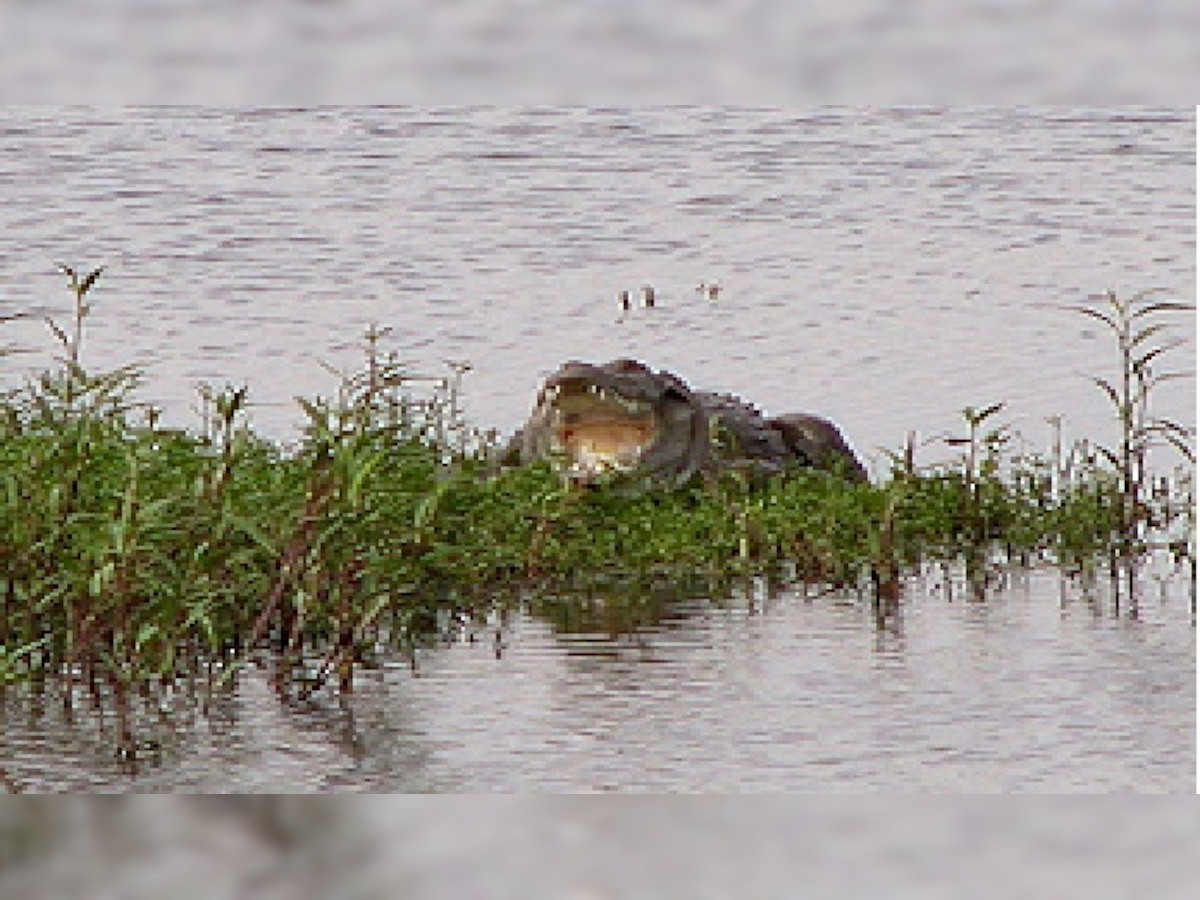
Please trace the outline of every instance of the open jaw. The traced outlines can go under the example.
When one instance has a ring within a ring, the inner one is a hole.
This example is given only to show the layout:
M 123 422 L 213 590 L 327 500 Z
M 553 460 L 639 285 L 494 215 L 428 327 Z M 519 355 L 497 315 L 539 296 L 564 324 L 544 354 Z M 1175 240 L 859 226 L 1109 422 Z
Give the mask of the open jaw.
M 570 379 L 557 382 L 544 391 L 542 403 L 551 427 L 550 447 L 552 455 L 558 457 L 568 476 L 578 480 L 590 480 L 607 473 L 629 472 L 636 468 L 658 437 L 659 425 L 653 404 L 623 396 L 619 393 L 585 380 Z

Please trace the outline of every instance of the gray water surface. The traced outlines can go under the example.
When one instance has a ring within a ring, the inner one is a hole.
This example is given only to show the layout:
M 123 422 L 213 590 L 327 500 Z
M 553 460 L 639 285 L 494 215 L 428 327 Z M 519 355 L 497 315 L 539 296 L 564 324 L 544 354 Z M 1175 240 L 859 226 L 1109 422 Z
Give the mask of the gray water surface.
M 290 438 L 301 418 L 291 398 L 336 389 L 322 362 L 350 370 L 361 360 L 360 329 L 373 320 L 392 327 L 391 344 L 417 371 L 444 374 L 446 359 L 471 361 L 464 398 L 473 422 L 507 432 L 522 420 L 539 379 L 567 358 L 639 357 L 703 387 L 739 392 L 773 414 L 804 408 L 833 417 L 875 469 L 914 430 L 927 460 L 946 457 L 939 435 L 961 430 L 961 408 L 1005 401 L 1004 418 L 1037 450 L 1049 446 L 1048 416 L 1065 415 L 1067 436 L 1112 441 L 1112 412 L 1087 375 L 1111 373 L 1115 350 L 1093 324 L 1060 308 L 1101 292 L 1163 287 L 1175 298 L 1195 297 L 1195 115 L 1167 110 L 996 110 L 428 109 L 190 110 L 7 110 L 0 114 L 0 314 L 34 313 L 6 326 L 0 341 L 36 350 L 0 361 L 8 384 L 51 359 L 42 315 L 65 317 L 69 299 L 52 265 L 110 265 L 96 289 L 83 360 L 96 368 L 138 361 L 147 367 L 146 397 L 164 405 L 168 421 L 196 426 L 196 384 L 248 383 L 257 427 Z M 561 632 L 535 612 L 515 615 L 497 660 L 489 635 L 422 652 L 415 675 L 402 660 L 364 679 L 347 711 L 286 709 L 254 673 L 225 701 L 166 743 L 161 763 L 123 775 L 100 725 L 6 707 L 2 747 L 9 772 L 31 789 L 374 790 L 1190 790 L 1195 772 L 1195 645 L 1185 589 L 1177 581 L 1135 621 L 1089 604 L 1046 572 L 981 604 L 948 601 L 919 584 L 910 585 L 901 629 L 879 633 L 870 612 L 849 598 L 678 598 L 662 619 L 633 630 Z M 1157 412 L 1194 425 L 1195 381 L 1164 385 Z M 617 291 L 654 285 L 660 306 L 617 321 Z M 701 281 L 723 286 L 715 303 L 695 293 Z M 1192 341 L 1175 358 L 1194 373 Z
M 33 717 L 14 699 L 8 706 L 5 741 L 10 774 L 30 790 L 349 791 L 725 791 L 940 791 L 944 792 L 1183 791 L 1192 789 L 1195 769 L 1195 635 L 1183 596 L 1173 595 L 1142 604 L 1137 619 L 1113 616 L 1046 573 L 1037 573 L 983 602 L 948 599 L 942 585 L 924 580 L 911 584 L 901 621 L 878 631 L 870 607 L 845 597 L 806 598 L 790 593 L 667 603 L 656 620 L 626 631 L 597 616 L 563 632 L 541 616 L 519 614 L 501 628 L 502 652 L 495 654 L 492 627 L 459 632 L 449 643 L 419 652 L 415 669 L 399 659 L 360 677 L 354 698 L 346 703 L 283 707 L 260 672 L 247 672 L 233 696 L 180 733 L 145 722 L 148 736 L 166 735 L 163 754 L 132 773 L 111 758 L 112 727 L 84 710 L 71 730 L 53 708 Z
M 420 372 L 445 373 L 445 358 L 471 361 L 464 399 L 475 423 L 511 431 L 526 414 L 538 380 L 567 358 L 640 357 L 703 387 L 739 392 L 773 413 L 807 408 L 836 418 L 868 457 L 897 446 L 911 429 L 924 437 L 959 428 L 961 408 L 1006 401 L 1011 421 L 1043 447 L 1048 415 L 1066 415 L 1069 433 L 1109 441 L 1115 431 L 1105 399 L 1086 376 L 1111 373 L 1115 350 L 1091 322 L 1058 308 L 1111 288 L 1123 294 L 1161 286 L 1176 298 L 1195 296 L 1194 114 L 1164 110 L 926 110 L 789 112 L 688 109 L 348 109 L 309 110 L 6 111 L 0 118 L 1 310 L 65 314 L 70 300 L 53 271 L 55 262 L 111 266 L 97 290 L 84 359 L 98 365 L 147 364 L 149 391 L 180 424 L 196 424 L 190 408 L 199 381 L 249 383 L 256 422 L 288 435 L 301 421 L 292 396 L 335 389 L 320 360 L 349 370 L 361 362 L 361 330 L 372 320 L 394 328 L 391 345 Z M 7 328 L 8 341 L 43 351 L 21 363 L 30 369 L 54 350 L 37 318 Z M 655 286 L 660 305 L 617 324 L 617 292 Z M 1194 383 L 1164 386 L 1162 412 L 1194 422 Z M 701 281 L 723 286 L 716 304 L 694 292 Z

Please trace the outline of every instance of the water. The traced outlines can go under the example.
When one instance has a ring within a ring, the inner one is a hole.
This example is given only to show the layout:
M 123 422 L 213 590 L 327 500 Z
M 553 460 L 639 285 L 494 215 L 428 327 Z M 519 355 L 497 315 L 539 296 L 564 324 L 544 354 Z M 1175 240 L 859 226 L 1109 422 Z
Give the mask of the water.
M 252 791 L 891 791 L 1190 791 L 1195 771 L 1195 635 L 1182 597 L 1172 593 L 1142 604 L 1137 619 L 1113 616 L 1046 573 L 1037 573 L 982 603 L 965 601 L 932 579 L 911 585 L 901 622 L 879 632 L 868 607 L 844 597 L 765 596 L 659 601 L 652 616 L 635 628 L 621 621 L 619 597 L 600 598 L 566 630 L 547 615 L 519 614 L 501 628 L 481 627 L 419 652 L 415 669 L 398 660 L 362 674 L 351 702 L 282 707 L 261 673 L 253 672 L 206 717 L 178 731 L 147 721 L 144 736 L 163 741 L 162 755 L 132 774 L 111 758 L 112 726 L 84 710 L 70 729 L 53 706 L 32 715 L 16 699 L 9 704 L 5 740 L 10 773 L 29 789 Z
M 567 358 L 606 359 L 624 353 L 673 370 L 700 387 L 737 391 L 773 413 L 810 409 L 836 418 L 868 457 L 897 446 L 911 429 L 925 437 L 960 428 L 960 409 L 1005 400 L 1011 422 L 1044 446 L 1047 416 L 1065 414 L 1070 432 L 1106 440 L 1115 433 L 1104 397 L 1085 376 L 1111 372 L 1114 350 L 1090 322 L 1056 308 L 1111 288 L 1124 293 L 1161 286 L 1186 299 L 1194 296 L 1194 115 L 1160 110 L 791 112 L 574 110 L 191 110 L 6 112 L 0 122 L 5 257 L 0 310 L 64 314 L 69 298 L 53 271 L 54 262 L 111 266 L 98 289 L 84 359 L 101 366 L 138 361 L 148 365 L 149 392 L 181 424 L 196 424 L 189 407 L 198 381 L 249 383 L 260 425 L 286 436 L 301 420 L 292 396 L 334 390 L 320 359 L 346 369 L 359 364 L 361 329 L 372 320 L 393 327 L 392 346 L 421 371 L 445 373 L 444 358 L 472 361 L 465 402 L 475 422 L 507 432 L 525 416 L 538 379 Z M 662 307 L 616 324 L 618 290 L 654 284 Z M 44 350 L 21 365 L 46 361 L 52 348 L 40 318 L 7 329 L 8 342 Z M 1194 422 L 1194 384 L 1164 387 L 1162 412 Z M 694 293 L 699 282 L 718 282 L 724 290 L 715 305 Z
M 929 110 L 792 112 L 678 109 L 324 109 L 320 110 L 6 110 L 0 118 L 0 232 L 4 246 L 0 315 L 24 309 L 36 317 L 6 325 L 3 339 L 38 351 L 2 360 L 9 383 L 51 358 L 41 315 L 65 317 L 68 302 L 52 264 L 109 265 L 96 290 L 83 359 L 100 368 L 139 360 L 149 371 L 145 396 L 165 406 L 167 420 L 194 426 L 196 383 L 248 382 L 259 428 L 287 438 L 301 419 L 291 397 L 335 389 L 321 362 L 349 370 L 360 361 L 360 329 L 373 320 L 392 327 L 391 344 L 421 372 L 445 373 L 445 359 L 468 360 L 466 411 L 475 423 L 508 432 L 523 418 L 539 378 L 566 359 L 633 356 L 675 371 L 697 386 L 737 391 L 772 413 L 809 409 L 837 420 L 874 468 L 914 429 L 926 459 L 945 457 L 937 436 L 961 429 L 961 408 L 1005 401 L 1004 417 L 1036 448 L 1049 445 L 1047 417 L 1065 413 L 1067 436 L 1115 437 L 1107 402 L 1086 376 L 1111 372 L 1115 350 L 1090 322 L 1058 308 L 1112 287 L 1122 294 L 1162 285 L 1175 297 L 1195 297 L 1194 115 L 1166 110 Z M 1135 621 L 1061 601 L 1057 579 L 1040 576 L 981 605 L 934 599 L 913 586 L 900 633 L 878 633 L 868 612 L 845 600 L 694 598 L 633 632 L 557 633 L 543 616 L 516 615 L 498 661 L 487 637 L 425 653 L 414 676 L 402 662 L 365 681 L 348 712 L 284 710 L 253 676 L 230 701 L 167 744 L 163 762 L 129 779 L 109 760 L 102 732 L 8 710 L 3 739 L 13 775 L 34 788 L 561 790 L 691 789 L 1177 790 L 1194 784 L 1195 636 L 1179 584 Z M 1195 424 L 1194 381 L 1165 385 L 1157 412 Z M 617 321 L 617 291 L 655 285 L 660 306 Z M 694 292 L 700 281 L 723 286 L 715 304 Z M 1194 372 L 1194 342 L 1175 357 Z

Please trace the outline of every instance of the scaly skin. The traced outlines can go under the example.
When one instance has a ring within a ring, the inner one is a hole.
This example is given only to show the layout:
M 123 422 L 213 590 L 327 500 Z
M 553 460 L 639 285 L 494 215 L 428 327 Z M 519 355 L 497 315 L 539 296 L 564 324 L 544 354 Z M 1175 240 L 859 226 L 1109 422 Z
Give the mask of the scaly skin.
M 834 424 L 817 416 L 796 413 L 767 419 L 756 408 L 732 395 L 695 391 L 673 373 L 654 370 L 635 360 L 619 359 L 599 366 L 571 360 L 543 383 L 528 422 L 512 437 L 502 456 L 503 464 L 516 465 L 551 457 L 570 480 L 589 484 L 615 472 L 655 480 L 682 481 L 697 473 L 739 467 L 760 474 L 776 474 L 793 467 L 811 467 L 834 472 L 852 481 L 867 481 L 867 473 Z

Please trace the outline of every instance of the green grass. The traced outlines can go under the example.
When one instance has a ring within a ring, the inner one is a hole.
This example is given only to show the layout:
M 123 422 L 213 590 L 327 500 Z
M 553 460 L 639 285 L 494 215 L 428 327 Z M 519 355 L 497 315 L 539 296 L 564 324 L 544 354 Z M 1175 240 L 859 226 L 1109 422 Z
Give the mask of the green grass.
M 1145 470 L 1145 449 L 1158 433 L 1190 453 L 1183 428 L 1159 426 L 1121 408 L 1121 422 L 1140 428 L 1111 453 L 1083 443 L 1042 453 L 1014 452 L 1014 435 L 997 422 L 1002 406 L 964 410 L 964 436 L 950 441 L 947 460 L 918 468 L 911 445 L 892 454 L 892 473 L 879 484 L 851 484 L 814 470 L 756 485 L 732 472 L 670 490 L 572 489 L 545 465 L 499 471 L 491 464 L 492 441 L 464 423 L 458 406 L 460 365 L 428 388 L 379 347 L 384 331 L 369 330 L 363 371 L 343 375 L 336 397 L 298 401 L 306 423 L 301 441 L 287 445 L 260 437 L 245 425 L 246 389 L 205 390 L 201 426 L 194 432 L 161 426 L 157 413 L 136 403 L 137 370 L 91 373 L 79 361 L 87 292 L 97 279 L 71 276 L 76 305 L 74 333 L 53 326 L 65 351 L 61 364 L 0 400 L 0 683 L 53 678 L 102 702 L 128 703 L 131 695 L 188 680 L 219 686 L 247 660 L 269 661 L 286 692 L 352 688 L 354 668 L 430 634 L 446 611 L 514 602 L 515 597 L 560 598 L 591 584 L 723 582 L 756 575 L 859 592 L 885 614 L 901 601 L 905 576 L 930 562 L 964 563 L 981 598 L 996 575 L 1012 565 L 1055 564 L 1069 574 L 1131 572 L 1155 546 L 1195 576 L 1191 466 L 1161 475 Z

